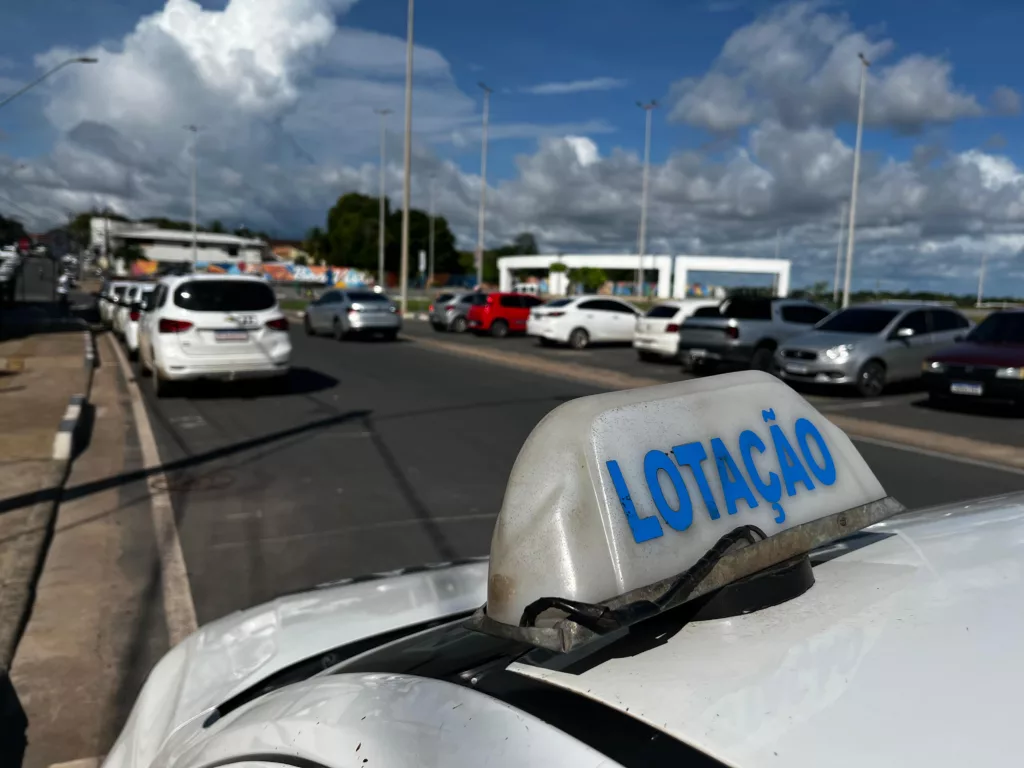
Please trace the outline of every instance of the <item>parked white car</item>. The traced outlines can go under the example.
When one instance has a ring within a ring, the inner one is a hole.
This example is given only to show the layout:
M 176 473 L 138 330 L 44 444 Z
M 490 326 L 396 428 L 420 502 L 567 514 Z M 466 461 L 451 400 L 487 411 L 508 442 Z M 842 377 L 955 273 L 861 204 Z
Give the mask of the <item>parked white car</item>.
M 189 275 L 164 278 L 157 286 L 150 302 L 151 309 L 142 316 L 139 341 L 140 370 L 143 376 L 152 375 L 155 395 L 162 398 L 178 382 L 201 379 L 233 380 L 247 378 L 285 377 L 288 373 L 291 350 L 288 321 L 280 309 L 273 291 L 263 280 L 254 277 L 225 275 Z
M 123 339 L 125 335 L 126 326 L 129 320 L 130 312 L 130 307 L 133 302 L 138 302 L 139 289 L 142 287 L 142 283 L 134 282 L 126 284 L 125 289 L 119 298 L 119 303 L 111 309 L 111 329 L 115 334 Z
M 131 287 L 126 294 L 126 304 L 118 307 L 117 311 L 119 316 L 124 312 L 124 317 L 119 320 L 122 328 L 122 334 L 130 359 L 134 360 L 138 357 L 139 339 L 139 326 L 144 310 L 143 306 L 149 296 L 153 293 L 155 285 L 140 283 Z
M 683 299 L 662 302 L 654 306 L 637 322 L 633 345 L 641 360 L 652 361 L 663 359 L 677 359 L 679 351 L 679 329 L 683 320 L 703 308 L 716 308 L 721 301 L 717 299 Z
M 114 313 L 131 281 L 118 280 L 106 282 L 102 288 L 98 298 L 98 309 L 101 320 L 104 325 L 111 326 L 113 322 Z
M 571 298 L 556 299 L 532 310 L 527 323 L 527 334 L 538 338 L 542 345 L 567 344 L 574 349 L 584 349 L 592 343 L 613 342 L 629 342 L 633 340 L 636 322 L 640 315 L 639 310 L 627 303 L 609 296 L 585 295 Z

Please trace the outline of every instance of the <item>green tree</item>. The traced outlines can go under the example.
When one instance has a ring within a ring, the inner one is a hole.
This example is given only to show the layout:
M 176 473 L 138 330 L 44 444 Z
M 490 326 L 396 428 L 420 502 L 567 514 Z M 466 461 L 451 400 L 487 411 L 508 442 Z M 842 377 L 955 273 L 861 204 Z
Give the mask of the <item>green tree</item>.
M 20 239 L 26 237 L 26 232 L 21 222 L 13 218 L 6 218 L 0 215 L 0 245 L 5 245 L 15 243 Z
M 549 268 L 549 272 L 554 273 L 563 273 L 567 272 L 567 267 L 564 263 L 556 262 L 551 264 Z
M 144 252 L 138 244 L 132 243 L 125 243 L 117 248 L 113 254 L 116 259 L 122 259 L 127 266 L 135 261 L 145 258 Z
M 603 269 L 587 267 L 572 269 L 568 271 L 568 280 L 574 285 L 582 287 L 585 293 L 592 293 L 596 291 L 607 282 L 608 278 L 607 274 Z
M 308 266 L 309 259 L 304 255 L 299 254 L 294 260 L 294 264 L 298 266 Z
M 224 233 L 225 229 L 223 223 L 219 220 L 214 220 L 210 222 L 207 228 L 209 232 L 216 233 Z

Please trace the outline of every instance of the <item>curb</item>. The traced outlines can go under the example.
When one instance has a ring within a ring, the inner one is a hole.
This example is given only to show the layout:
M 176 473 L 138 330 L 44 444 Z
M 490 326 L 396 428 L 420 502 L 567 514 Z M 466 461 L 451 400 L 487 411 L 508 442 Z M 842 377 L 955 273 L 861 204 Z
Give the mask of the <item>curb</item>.
M 86 401 L 86 394 L 76 394 L 71 397 L 62 420 L 55 435 L 52 459 L 59 461 L 69 461 L 72 455 L 75 443 L 75 438 L 80 426 L 83 407 Z

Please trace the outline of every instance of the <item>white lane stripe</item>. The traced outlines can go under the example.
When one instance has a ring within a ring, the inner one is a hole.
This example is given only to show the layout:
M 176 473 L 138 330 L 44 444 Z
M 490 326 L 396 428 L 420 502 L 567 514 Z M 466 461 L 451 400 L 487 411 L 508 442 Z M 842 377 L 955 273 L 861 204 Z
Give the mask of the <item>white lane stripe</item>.
M 861 442 L 935 458 L 979 467 L 1002 472 L 1024 476 L 1024 469 L 1009 466 L 927 449 L 876 438 L 858 436 L 851 434 L 850 439 L 854 442 Z
M 197 628 L 196 614 L 170 496 L 165 489 L 169 487 L 164 472 L 156 471 L 148 476 L 147 483 L 151 499 L 151 511 L 159 555 L 163 603 L 170 646 L 174 647 Z M 145 468 L 154 469 L 161 466 L 161 460 L 146 409 L 132 371 L 119 345 L 111 340 L 131 398 L 133 414 Z

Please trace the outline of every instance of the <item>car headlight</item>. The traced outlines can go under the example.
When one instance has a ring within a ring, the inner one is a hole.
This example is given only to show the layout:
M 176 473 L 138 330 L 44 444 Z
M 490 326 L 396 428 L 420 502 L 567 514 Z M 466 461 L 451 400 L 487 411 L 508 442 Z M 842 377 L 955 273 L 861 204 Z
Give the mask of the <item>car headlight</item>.
M 946 372 L 946 364 L 936 361 L 924 361 L 922 364 L 922 371 L 926 373 L 933 373 L 937 374 Z
M 849 359 L 850 354 L 854 347 L 852 344 L 843 344 L 827 349 L 824 354 L 826 358 L 832 362 L 838 363 L 842 363 Z
M 1024 380 L 1024 366 L 1020 366 L 1018 367 L 1008 367 L 998 368 L 995 374 L 996 378 Z

